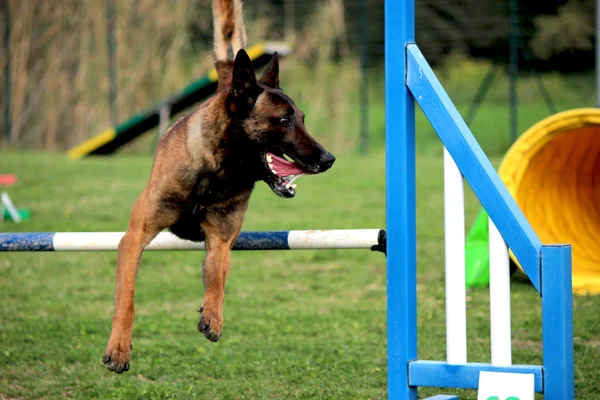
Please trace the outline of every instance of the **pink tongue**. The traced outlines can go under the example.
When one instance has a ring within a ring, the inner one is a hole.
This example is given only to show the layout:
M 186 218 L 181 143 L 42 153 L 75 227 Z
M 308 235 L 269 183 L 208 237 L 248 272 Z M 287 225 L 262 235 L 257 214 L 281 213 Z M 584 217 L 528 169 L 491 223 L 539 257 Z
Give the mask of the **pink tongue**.
M 267 153 L 272 156 L 273 167 L 278 175 L 280 176 L 299 175 L 307 174 L 310 172 L 305 171 L 299 167 L 296 163 L 288 161 L 284 158 L 275 155 L 271 153 Z

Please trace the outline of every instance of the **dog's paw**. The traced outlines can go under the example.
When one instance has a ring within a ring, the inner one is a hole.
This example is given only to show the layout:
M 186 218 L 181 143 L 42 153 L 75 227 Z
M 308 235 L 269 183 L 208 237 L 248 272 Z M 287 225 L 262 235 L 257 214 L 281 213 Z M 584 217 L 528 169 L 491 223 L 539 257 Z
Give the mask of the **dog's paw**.
M 119 346 L 115 348 L 111 349 L 110 347 L 106 350 L 105 354 L 102 360 L 107 369 L 116 373 L 120 374 L 129 370 L 130 366 L 130 354 L 132 346 L 130 345 L 128 346 Z
M 199 322 L 197 328 L 206 338 L 213 342 L 217 342 L 221 338 L 222 334 L 222 318 L 219 313 L 213 312 L 209 309 L 203 307 L 198 311 L 202 314 Z

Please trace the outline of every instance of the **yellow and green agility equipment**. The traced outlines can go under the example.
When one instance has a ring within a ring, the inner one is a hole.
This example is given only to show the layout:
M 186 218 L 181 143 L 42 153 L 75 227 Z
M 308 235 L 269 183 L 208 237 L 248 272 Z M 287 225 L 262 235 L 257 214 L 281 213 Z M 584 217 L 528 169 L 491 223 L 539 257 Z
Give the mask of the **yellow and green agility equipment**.
M 581 108 L 558 113 L 539 122 L 523 133 L 507 152 L 499 169 L 498 174 L 544 244 L 555 243 L 570 243 L 572 247 L 572 274 L 573 292 L 577 294 L 600 294 L 600 108 Z M 476 218 L 467 237 L 466 248 L 466 287 L 482 286 L 489 284 L 488 218 L 483 208 Z M 520 269 L 518 262 L 511 252 L 511 260 Z
M 172 116 L 180 112 L 213 94 L 217 87 L 218 76 L 214 68 L 204 76 L 190 84 L 181 91 L 148 110 L 137 114 L 115 127 L 107 129 L 68 151 L 69 158 L 78 159 L 92 155 L 101 155 L 114 153 L 117 149 L 158 125 L 160 120 L 160 109 L 167 105 Z M 247 49 L 248 54 L 253 63 L 255 70 L 266 65 L 270 60 L 272 55 L 276 50 L 282 57 L 292 52 L 290 47 L 284 43 L 272 42 L 261 42 Z

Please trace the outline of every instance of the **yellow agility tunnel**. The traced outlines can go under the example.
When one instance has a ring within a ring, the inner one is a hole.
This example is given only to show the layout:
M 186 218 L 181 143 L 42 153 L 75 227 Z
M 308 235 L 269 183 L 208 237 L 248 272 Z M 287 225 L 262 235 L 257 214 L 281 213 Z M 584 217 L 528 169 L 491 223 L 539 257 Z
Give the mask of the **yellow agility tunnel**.
M 500 177 L 538 235 L 543 244 L 558 243 L 572 244 L 573 293 L 600 293 L 600 108 L 581 108 L 558 113 L 539 122 L 523 133 L 506 154 L 498 171 Z M 519 265 L 512 254 L 511 259 Z
M 581 108 L 558 113 L 539 122 L 523 133 L 507 152 L 498 170 L 498 174 L 544 244 L 565 243 L 572 245 L 573 290 L 575 294 L 600 294 L 600 108 Z M 466 243 L 466 287 L 485 286 L 489 284 L 488 216 L 482 208 L 469 231 Z M 511 252 L 511 259 L 519 267 L 518 261 Z

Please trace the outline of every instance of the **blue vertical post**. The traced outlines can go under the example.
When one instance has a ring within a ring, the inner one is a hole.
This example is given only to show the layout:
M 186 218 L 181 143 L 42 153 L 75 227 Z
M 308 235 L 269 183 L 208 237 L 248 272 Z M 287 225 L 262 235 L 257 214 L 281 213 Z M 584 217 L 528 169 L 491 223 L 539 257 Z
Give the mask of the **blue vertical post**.
M 406 45 L 414 40 L 414 0 L 385 0 L 385 55 L 386 129 L 386 219 L 387 241 L 387 300 L 388 360 L 388 399 L 393 400 L 417 400 L 417 389 L 408 385 L 408 363 L 416 359 L 417 352 L 416 283 L 416 237 L 415 166 L 415 146 L 414 101 L 405 84 L 406 68 Z
M 571 245 L 558 245 L 556 246 L 542 246 L 542 312 L 543 346 L 544 386 L 544 398 L 548 400 L 574 400 L 574 359 L 573 336 L 572 285 Z

